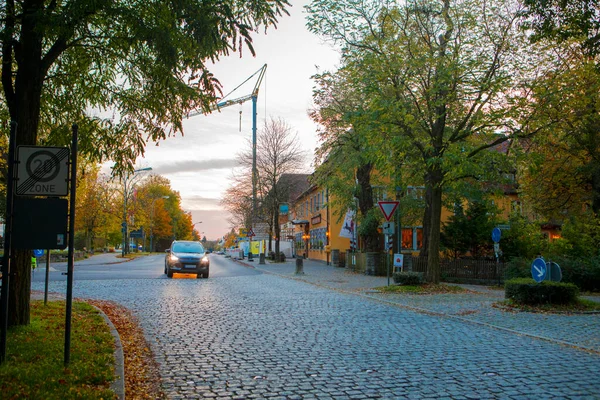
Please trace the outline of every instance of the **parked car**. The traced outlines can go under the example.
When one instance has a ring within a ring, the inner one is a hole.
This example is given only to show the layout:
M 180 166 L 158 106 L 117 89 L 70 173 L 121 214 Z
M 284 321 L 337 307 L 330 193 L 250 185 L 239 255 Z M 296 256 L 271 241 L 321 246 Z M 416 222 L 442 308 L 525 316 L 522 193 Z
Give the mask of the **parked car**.
M 208 278 L 209 274 L 209 258 L 201 242 L 195 241 L 173 241 L 169 249 L 166 250 L 164 273 L 171 279 L 174 273 L 195 273 L 198 278 Z

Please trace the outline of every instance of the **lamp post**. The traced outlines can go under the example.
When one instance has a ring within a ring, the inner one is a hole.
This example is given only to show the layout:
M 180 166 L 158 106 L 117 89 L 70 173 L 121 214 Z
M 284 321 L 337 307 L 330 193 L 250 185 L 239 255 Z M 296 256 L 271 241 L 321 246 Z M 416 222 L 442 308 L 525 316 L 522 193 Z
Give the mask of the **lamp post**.
M 171 197 L 164 195 L 166 196 L 162 196 L 154 198 L 152 202 L 151 213 L 151 218 L 150 239 L 150 252 L 154 251 L 153 243 L 154 231 L 153 233 L 154 223 L 154 209 L 156 201 L 160 199 L 168 199 Z
M 203 222 L 204 221 L 199 221 L 192 224 L 192 233 L 193 235 L 194 227 L 194 226 L 198 224 L 202 224 Z M 201 236 L 200 239 L 201 241 Z
M 131 175 L 127 174 L 123 180 L 124 188 L 123 192 L 124 196 L 123 218 L 122 227 L 123 239 L 122 256 L 124 256 L 129 252 L 128 237 L 127 211 L 128 199 L 131 191 L 135 184 L 134 180 L 137 173 L 151 170 L 153 169 L 150 167 L 134 170 Z

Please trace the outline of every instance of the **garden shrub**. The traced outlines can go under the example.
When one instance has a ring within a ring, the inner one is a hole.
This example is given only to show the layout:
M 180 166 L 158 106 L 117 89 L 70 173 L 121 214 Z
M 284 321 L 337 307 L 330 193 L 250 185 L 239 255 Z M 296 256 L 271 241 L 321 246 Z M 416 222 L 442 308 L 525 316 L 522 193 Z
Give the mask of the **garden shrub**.
M 556 257 L 551 260 L 555 262 L 560 266 L 563 278 L 561 281 L 576 284 L 582 291 L 600 291 L 600 257 L 596 257 L 588 259 L 565 257 Z
M 505 264 L 504 275 L 504 280 L 510 280 L 516 278 L 524 278 L 531 277 L 531 265 L 534 259 L 528 259 L 521 257 L 514 257 L 509 261 Z
M 393 275 L 393 279 L 396 284 L 405 285 L 421 285 L 424 281 L 422 273 L 414 272 L 395 272 Z
M 579 294 L 579 290 L 576 284 L 559 282 L 550 282 L 546 281 L 539 283 L 529 278 L 518 278 L 505 282 L 505 297 L 521 304 L 567 304 L 575 302 Z

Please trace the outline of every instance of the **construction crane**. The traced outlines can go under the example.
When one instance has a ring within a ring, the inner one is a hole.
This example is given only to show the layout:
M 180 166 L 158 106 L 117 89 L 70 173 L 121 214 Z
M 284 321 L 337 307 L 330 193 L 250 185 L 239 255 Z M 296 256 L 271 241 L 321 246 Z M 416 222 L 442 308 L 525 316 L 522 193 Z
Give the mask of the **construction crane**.
M 251 94 L 229 100 L 224 100 L 214 104 L 210 109 L 212 111 L 238 104 L 242 104 L 248 100 L 252 100 L 252 174 L 252 213 L 253 219 L 256 214 L 256 196 L 257 176 L 256 157 L 257 135 L 257 101 L 259 89 L 266 72 L 267 64 L 264 64 L 261 68 L 254 73 L 234 89 L 227 95 L 222 98 L 225 98 L 235 91 L 255 76 L 258 75 L 257 81 Z M 200 111 L 194 111 L 187 115 L 188 118 L 203 113 Z

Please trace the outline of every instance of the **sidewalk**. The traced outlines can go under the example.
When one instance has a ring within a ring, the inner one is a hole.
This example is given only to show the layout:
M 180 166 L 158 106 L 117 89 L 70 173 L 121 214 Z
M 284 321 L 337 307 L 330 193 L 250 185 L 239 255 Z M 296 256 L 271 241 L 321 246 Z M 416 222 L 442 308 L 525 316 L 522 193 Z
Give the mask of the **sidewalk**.
M 486 326 L 560 344 L 600 353 L 600 313 L 572 314 L 547 314 L 523 312 L 510 312 L 494 306 L 498 302 L 504 300 L 504 291 L 476 285 L 457 285 L 469 289 L 469 293 L 427 295 L 382 293 L 374 288 L 388 285 L 388 277 L 369 276 L 349 271 L 343 268 L 337 268 L 320 261 L 303 260 L 303 275 L 296 275 L 296 259 L 289 259 L 282 263 L 272 263 L 268 260 L 262 266 L 256 258 L 252 263 L 245 259 L 237 262 L 261 271 L 335 290 L 360 296 L 417 312 L 431 314 L 464 322 Z M 600 298 L 594 298 L 595 301 L 600 301 Z

